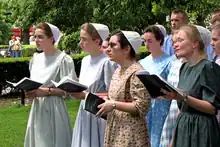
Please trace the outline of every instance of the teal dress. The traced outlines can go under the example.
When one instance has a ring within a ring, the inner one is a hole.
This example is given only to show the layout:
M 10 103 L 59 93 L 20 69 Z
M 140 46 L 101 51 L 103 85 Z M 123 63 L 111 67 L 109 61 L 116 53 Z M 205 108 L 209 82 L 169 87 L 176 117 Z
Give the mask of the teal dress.
M 208 114 L 195 109 L 195 108 L 191 107 L 182 101 L 178 101 L 178 106 L 180 110 L 180 113 L 177 119 L 177 121 L 174 138 L 173 147 L 220 147 L 220 129 L 215 115 Z M 199 99 L 204 100 L 210 102 L 216 109 L 216 113 L 220 106 L 220 66 L 214 63 L 207 60 L 201 60 L 197 65 L 191 66 L 187 63 L 183 64 L 180 70 L 180 78 L 178 87 L 189 95 Z

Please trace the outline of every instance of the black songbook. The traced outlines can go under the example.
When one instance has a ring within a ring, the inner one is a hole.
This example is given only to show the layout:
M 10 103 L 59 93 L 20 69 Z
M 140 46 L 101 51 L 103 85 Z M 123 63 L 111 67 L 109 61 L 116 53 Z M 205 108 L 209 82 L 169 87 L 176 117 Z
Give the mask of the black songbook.
M 85 101 L 85 110 L 95 115 L 96 115 L 99 110 L 98 105 L 99 105 L 105 102 L 105 100 L 94 94 L 90 93 L 89 92 Z M 100 117 L 106 120 L 107 118 L 107 116 L 102 116 Z
M 39 88 L 39 87 L 43 85 L 43 84 L 38 82 L 26 77 L 24 77 L 24 78 L 19 81 L 20 82 L 14 83 L 6 80 L 6 82 L 14 87 L 21 89 L 27 92 L 28 91 L 34 90 Z
M 154 74 L 151 74 L 145 70 L 141 70 L 137 72 L 136 71 L 136 75 L 144 85 L 145 87 L 148 91 L 152 98 L 156 98 L 157 97 L 165 95 L 161 92 L 160 93 L 160 89 L 163 89 L 170 92 L 174 91 L 175 92 L 182 96 L 183 96 L 182 92 L 178 90 L 178 89 L 174 87 L 161 77 Z
M 76 92 L 81 92 L 87 89 L 88 88 L 87 86 L 82 84 L 75 80 L 70 78 L 70 77 L 65 76 L 65 77 L 62 78 L 58 83 L 52 80 L 51 81 L 55 87 L 63 90 L 67 92 L 71 92 L 69 93 Z

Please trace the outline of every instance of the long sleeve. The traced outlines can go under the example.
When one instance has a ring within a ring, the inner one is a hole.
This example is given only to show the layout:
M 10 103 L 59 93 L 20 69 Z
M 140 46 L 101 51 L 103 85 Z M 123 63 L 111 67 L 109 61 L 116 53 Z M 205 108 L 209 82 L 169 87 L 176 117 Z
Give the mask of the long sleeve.
M 151 98 L 149 93 L 142 83 L 135 74 L 133 74 L 130 80 L 130 93 L 132 100 L 133 98 L 133 103 L 134 103 L 138 111 L 139 115 L 145 117 L 149 109 L 151 101 Z

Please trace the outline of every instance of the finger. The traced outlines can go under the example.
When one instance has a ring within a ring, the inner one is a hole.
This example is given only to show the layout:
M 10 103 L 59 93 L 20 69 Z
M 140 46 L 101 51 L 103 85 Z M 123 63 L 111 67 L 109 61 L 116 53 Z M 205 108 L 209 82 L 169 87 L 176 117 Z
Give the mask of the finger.
M 108 96 L 104 96 L 103 98 L 105 101 L 109 100 Z
M 161 92 L 165 94 L 166 96 L 169 92 L 165 90 L 162 88 L 161 87 L 160 92 Z
M 101 109 L 103 107 L 104 103 L 99 105 L 98 106 L 97 108 Z
M 96 116 L 101 116 L 102 112 L 103 114 L 104 109 L 102 107 L 96 114 Z
M 98 96 L 107 96 L 109 94 L 107 93 L 94 93 Z

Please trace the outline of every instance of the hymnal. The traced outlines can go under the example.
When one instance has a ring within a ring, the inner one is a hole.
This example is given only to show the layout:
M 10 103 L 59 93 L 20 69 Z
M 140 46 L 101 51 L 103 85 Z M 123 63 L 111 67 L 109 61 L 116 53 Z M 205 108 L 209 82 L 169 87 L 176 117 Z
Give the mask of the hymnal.
M 88 94 L 85 101 L 85 110 L 95 115 L 97 114 L 97 113 L 100 109 L 98 108 L 98 104 L 99 105 L 105 102 L 105 100 L 94 94 L 90 93 L 88 93 Z M 100 117 L 106 120 L 107 118 L 107 116 L 102 116 Z
M 166 90 L 170 92 L 172 92 L 173 91 L 183 96 L 182 92 L 178 90 L 178 89 L 174 87 L 161 77 L 154 74 L 151 74 L 145 70 L 141 70 L 136 72 L 136 76 L 139 78 L 146 88 L 151 96 L 152 97 L 154 98 L 165 95 L 159 90 L 162 89 Z
M 39 88 L 39 87 L 43 85 L 43 84 L 36 81 L 29 79 L 31 78 L 24 77 L 24 78 L 19 81 L 20 82 L 14 83 L 6 80 L 7 83 L 10 84 L 15 87 L 23 90 L 27 92 L 28 91 L 34 90 Z
M 77 81 L 74 80 L 69 77 L 65 76 L 67 77 L 63 77 L 58 83 L 56 82 L 51 80 L 51 81 L 54 85 L 54 86 L 67 92 L 71 92 L 69 93 L 76 92 L 81 92 L 89 88 L 87 86 L 82 84 Z

